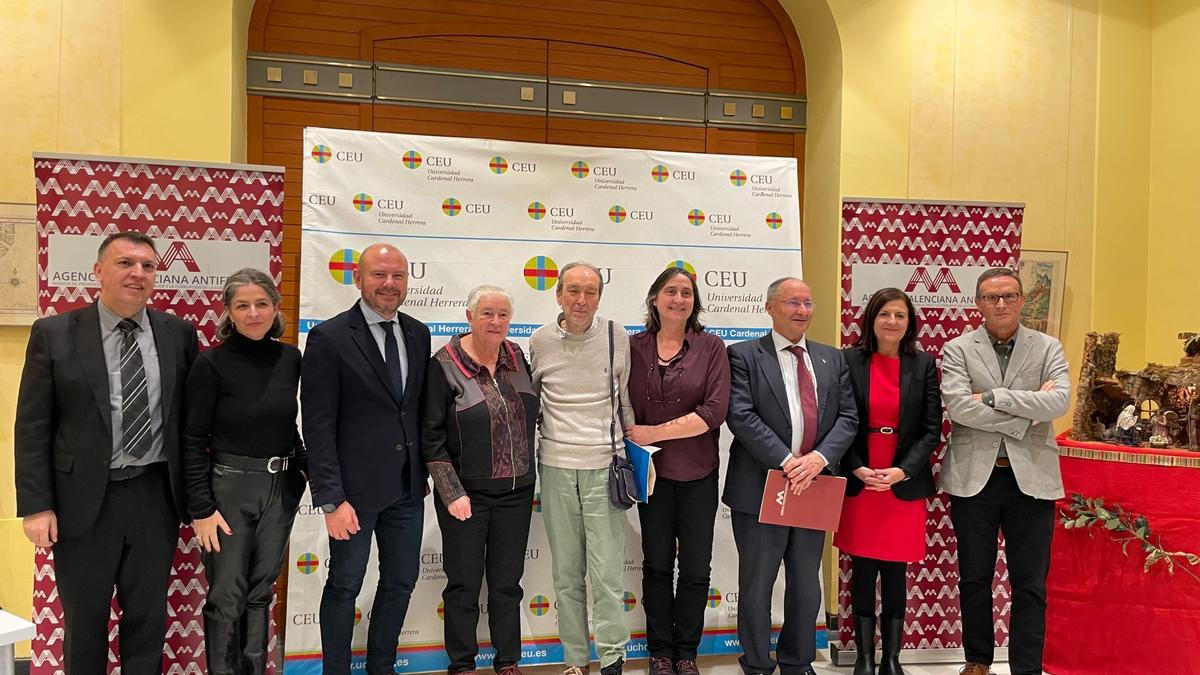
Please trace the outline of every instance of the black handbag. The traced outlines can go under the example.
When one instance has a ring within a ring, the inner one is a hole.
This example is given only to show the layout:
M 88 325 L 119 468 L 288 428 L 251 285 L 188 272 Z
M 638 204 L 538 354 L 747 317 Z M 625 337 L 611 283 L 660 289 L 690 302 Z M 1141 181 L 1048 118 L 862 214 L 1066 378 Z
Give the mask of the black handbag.
M 610 418 L 610 446 L 613 453 L 609 469 L 608 482 L 609 499 L 613 507 L 620 510 L 629 510 L 635 503 L 638 492 L 633 468 L 624 452 L 618 452 L 615 435 L 617 411 L 617 389 L 615 379 L 615 347 L 613 321 L 609 320 L 608 325 L 608 337 L 610 364 L 609 378 L 610 398 L 612 405 L 612 414 Z

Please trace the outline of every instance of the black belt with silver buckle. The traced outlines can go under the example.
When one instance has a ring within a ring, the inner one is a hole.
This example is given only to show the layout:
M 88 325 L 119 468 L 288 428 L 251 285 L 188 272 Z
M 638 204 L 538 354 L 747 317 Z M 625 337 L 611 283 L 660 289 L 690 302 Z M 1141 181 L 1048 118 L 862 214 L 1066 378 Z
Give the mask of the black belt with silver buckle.
M 127 466 L 115 469 L 110 469 L 108 478 L 109 482 L 119 482 L 132 479 L 148 473 L 160 467 L 165 465 L 165 462 L 153 462 L 149 464 Z
M 874 433 L 878 434 L 891 435 L 897 433 L 896 428 L 888 426 L 874 428 L 870 427 L 867 428 L 868 433 Z
M 267 458 L 246 456 L 221 452 L 212 452 L 212 462 L 218 464 L 245 471 L 256 472 L 277 473 L 287 470 L 295 456 L 280 457 L 276 456 Z

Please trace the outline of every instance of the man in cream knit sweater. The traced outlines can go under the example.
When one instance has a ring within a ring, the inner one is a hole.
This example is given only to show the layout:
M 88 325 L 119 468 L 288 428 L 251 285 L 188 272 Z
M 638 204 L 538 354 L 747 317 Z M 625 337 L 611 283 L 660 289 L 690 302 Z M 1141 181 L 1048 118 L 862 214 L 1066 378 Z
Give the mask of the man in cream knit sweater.
M 624 430 L 635 423 L 628 400 L 627 383 L 630 364 L 628 335 L 620 325 L 613 324 L 614 350 L 610 369 L 609 321 L 596 316 L 604 283 L 598 269 L 589 263 L 573 261 L 561 269 L 555 295 L 562 312 L 556 322 L 536 329 L 529 341 L 534 386 L 540 397 L 542 417 L 539 429 L 539 457 L 544 520 L 553 560 L 553 583 L 557 598 L 560 640 L 564 649 L 565 675 L 586 675 L 590 665 L 586 576 L 590 576 L 593 598 L 594 634 L 602 675 L 621 675 L 629 632 L 624 622 L 623 585 L 625 511 L 614 508 L 609 502 L 607 482 L 614 442 L 622 453 Z

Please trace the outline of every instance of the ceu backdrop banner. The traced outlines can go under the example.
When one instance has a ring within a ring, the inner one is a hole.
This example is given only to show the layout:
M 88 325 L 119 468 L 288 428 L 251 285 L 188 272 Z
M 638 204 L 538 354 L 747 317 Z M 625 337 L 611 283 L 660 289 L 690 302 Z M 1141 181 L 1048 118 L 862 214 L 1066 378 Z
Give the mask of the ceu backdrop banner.
M 1015 269 L 1019 252 L 1024 206 L 1018 204 L 952 203 L 866 199 L 844 199 L 842 214 L 842 344 L 854 344 L 861 336 L 859 323 L 870 295 L 883 287 L 897 287 L 910 295 L 921 321 L 920 348 L 936 356 L 940 367 L 942 345 L 983 322 L 974 302 L 976 279 L 988 268 L 1005 266 Z M 940 493 L 928 501 L 925 561 L 908 566 L 909 593 L 905 626 L 905 648 L 927 650 L 961 648 L 956 541 L 950 519 L 948 496 Z M 840 565 L 838 599 L 842 649 L 854 650 L 849 593 L 849 558 L 843 554 Z M 1007 645 L 1010 600 L 1006 565 L 1001 554 L 994 594 L 997 600 L 996 644 Z M 939 471 L 944 447 L 934 455 L 934 474 Z M 949 422 L 944 422 L 943 433 L 949 432 Z
M 118 231 L 138 230 L 154 238 L 160 259 L 151 306 L 195 323 L 202 348 L 210 346 L 223 305 L 221 292 L 228 274 L 248 265 L 267 271 L 279 282 L 282 229 L 283 169 L 278 167 L 178 163 L 156 160 L 36 154 L 34 160 L 37 196 L 38 252 L 38 312 L 43 318 L 81 307 L 96 300 L 99 285 L 92 272 L 98 247 L 105 236 Z M 204 671 L 202 619 L 200 612 L 206 591 L 199 545 L 190 527 L 182 527 L 168 591 L 168 621 L 163 673 L 196 673 Z M 35 675 L 62 673 L 63 622 L 54 576 L 52 549 L 36 549 L 33 609 L 37 632 L 32 644 L 31 672 Z M 110 624 L 109 671 L 117 667 L 118 640 L 114 620 Z M 120 611 L 114 599 L 114 619 Z
M 377 241 L 403 249 L 412 267 L 405 311 L 431 326 L 435 350 L 465 328 L 465 298 L 478 283 L 500 284 L 515 297 L 511 337 L 523 343 L 535 328 L 557 318 L 555 291 L 560 267 L 574 260 L 589 260 L 602 270 L 605 286 L 599 314 L 641 331 L 646 290 L 664 266 L 681 267 L 698 276 L 708 329 L 730 342 L 763 335 L 770 323 L 762 308 L 766 286 L 777 277 L 801 274 L 797 165 L 793 158 L 737 157 L 308 129 L 305 143 L 300 343 L 313 325 L 350 307 L 359 297 L 351 276 L 361 250 Z M 316 614 L 329 560 L 323 518 L 306 497 L 292 536 L 285 672 L 319 673 L 320 640 Z M 427 508 L 420 574 L 401 640 L 396 667 L 405 671 L 442 671 L 448 663 L 443 650 L 441 542 L 432 507 Z M 525 664 L 561 662 L 549 551 L 537 496 L 526 557 L 522 625 Z M 736 652 L 736 555 L 726 510 L 722 508 L 718 522 L 703 653 Z M 640 537 L 632 511 L 626 537 L 625 609 L 634 638 L 628 655 L 645 656 L 641 592 Z M 362 619 L 355 629 L 356 658 L 361 663 L 376 579 L 372 562 L 358 602 Z M 480 621 L 481 669 L 490 666 L 486 621 Z M 486 593 L 479 602 L 486 615 Z

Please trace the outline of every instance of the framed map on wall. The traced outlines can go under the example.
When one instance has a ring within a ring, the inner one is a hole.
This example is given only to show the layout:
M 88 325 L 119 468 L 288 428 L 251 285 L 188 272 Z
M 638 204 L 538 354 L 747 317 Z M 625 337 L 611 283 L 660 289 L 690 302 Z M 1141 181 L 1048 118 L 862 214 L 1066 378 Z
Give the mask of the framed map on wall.
M 1056 337 L 1060 336 L 1065 290 L 1068 254 L 1064 251 L 1045 251 L 1022 249 L 1018 271 L 1021 279 L 1026 301 L 1022 311 L 1022 323 L 1026 326 Z
M 19 204 L 0 202 L 0 325 L 30 325 L 37 317 L 37 244 L 36 212 L 33 204 Z

